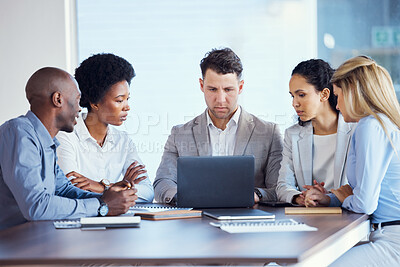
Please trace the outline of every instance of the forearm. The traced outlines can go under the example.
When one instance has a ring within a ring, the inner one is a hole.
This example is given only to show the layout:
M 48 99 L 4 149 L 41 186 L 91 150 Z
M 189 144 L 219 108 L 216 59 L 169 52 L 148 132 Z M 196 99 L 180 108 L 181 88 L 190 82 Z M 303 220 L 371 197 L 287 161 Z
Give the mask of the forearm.
M 160 178 L 155 181 L 154 185 L 154 189 L 155 199 L 158 202 L 165 203 L 170 202 L 167 200 L 171 200 L 177 193 L 177 183 L 174 181 L 170 179 L 166 178 Z
M 79 199 L 73 199 L 47 194 L 43 194 L 36 199 L 32 199 L 32 201 L 26 201 L 20 204 L 19 206 L 22 213 L 27 220 L 43 220 L 66 219 L 77 218 L 91 216 L 96 216 L 99 206 L 99 202 L 97 198 Z
M 280 201 L 289 202 L 287 203 L 292 203 L 293 197 L 302 193 L 294 184 L 287 181 L 287 180 L 280 177 L 278 180 L 276 190 L 277 195 L 277 199 Z
M 263 196 L 261 200 L 260 198 L 260 201 L 277 201 L 277 197 L 275 188 L 258 188 L 262 195 Z
M 135 194 L 138 196 L 138 201 L 136 202 L 144 202 L 151 203 L 153 200 L 154 196 L 154 192 L 153 187 L 148 177 L 146 179 L 139 183 L 140 184 L 135 184 L 135 188 L 139 191 Z

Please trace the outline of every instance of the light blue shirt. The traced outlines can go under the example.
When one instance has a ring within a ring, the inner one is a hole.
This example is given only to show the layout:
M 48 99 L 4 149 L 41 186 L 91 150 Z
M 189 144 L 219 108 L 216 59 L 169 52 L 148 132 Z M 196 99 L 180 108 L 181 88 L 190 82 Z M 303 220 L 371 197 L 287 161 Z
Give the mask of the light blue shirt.
M 56 149 L 58 142 L 56 138 L 52 139 L 49 133 L 40 120 L 29 110 L 26 115 L 6 122 L 0 128 L 0 229 L 23 223 L 29 220 L 44 220 L 77 218 L 97 215 L 100 204 L 98 199 L 100 195 L 79 189 L 71 184 L 59 167 L 57 163 Z
M 347 176 L 349 184 L 353 189 L 353 195 L 346 198 L 342 204 L 342 207 L 355 212 L 360 213 L 372 214 L 371 219 L 373 223 L 387 222 L 389 221 L 400 220 L 400 130 L 385 116 L 380 114 L 380 118 L 383 120 L 388 132 L 397 151 L 398 155 L 395 152 L 384 130 L 377 120 L 372 115 L 361 119 L 358 124 L 353 135 L 347 161 Z M 334 204 L 338 199 L 332 198 Z

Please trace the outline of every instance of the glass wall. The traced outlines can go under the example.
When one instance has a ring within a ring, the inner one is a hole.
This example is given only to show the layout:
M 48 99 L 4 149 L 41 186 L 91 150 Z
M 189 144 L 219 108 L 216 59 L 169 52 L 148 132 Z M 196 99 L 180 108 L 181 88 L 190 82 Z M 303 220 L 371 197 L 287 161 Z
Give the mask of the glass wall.
M 199 64 L 205 53 L 214 48 L 231 47 L 243 61 L 245 88 L 238 101 L 244 109 L 266 120 L 278 123 L 282 132 L 296 120 L 288 90 L 288 85 L 291 71 L 300 61 L 318 57 L 326 60 L 336 67 L 346 59 L 359 54 L 367 54 L 389 69 L 398 89 L 400 81 L 399 49 L 400 44 L 399 1 L 391 0 L 376 1 L 372 0 L 233 0 L 143 0 L 77 0 L 78 16 L 79 62 L 96 53 L 113 53 L 123 57 L 132 63 L 137 74 L 131 85 L 131 110 L 127 121 L 120 129 L 126 130 L 132 137 L 137 146 L 139 154 L 146 165 L 152 181 L 160 161 L 165 142 L 173 125 L 185 123 L 204 111 L 206 107 L 198 80 L 201 76 Z
M 317 10 L 318 18 L 318 57 L 326 60 L 331 63 L 334 67 L 338 67 L 342 62 L 349 58 L 363 54 L 371 57 L 388 70 L 392 77 L 398 97 L 400 97 L 400 1 L 396 0 L 337 0 L 333 1 L 327 0 L 318 0 Z

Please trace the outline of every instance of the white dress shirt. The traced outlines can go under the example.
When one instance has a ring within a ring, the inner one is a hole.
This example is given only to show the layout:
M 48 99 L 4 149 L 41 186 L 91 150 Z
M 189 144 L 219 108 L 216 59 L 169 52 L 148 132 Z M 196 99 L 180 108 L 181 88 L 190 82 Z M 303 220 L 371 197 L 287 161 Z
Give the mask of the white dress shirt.
M 337 133 L 329 135 L 313 135 L 313 174 L 312 172 L 313 179 L 317 180 L 317 182 L 325 182 L 325 187 L 329 192 L 334 186 L 334 164 L 336 147 L 337 139 Z
M 59 132 L 57 138 L 61 144 L 57 149 L 58 163 L 65 174 L 75 171 L 88 178 L 95 181 L 99 181 L 106 179 L 113 183 L 117 182 L 122 180 L 128 167 L 136 160 L 142 165 L 142 162 L 138 155 L 136 148 L 132 140 L 126 132 L 117 130 L 113 127 L 108 127 L 107 134 L 103 146 L 99 146 L 97 142 L 90 134 L 84 122 L 87 114 L 83 114 L 77 119 L 77 124 L 72 133 Z M 139 198 L 137 202 L 152 202 L 154 195 L 153 186 L 148 178 L 135 185 L 135 187 L 138 191 L 137 194 Z M 144 175 L 149 176 L 146 172 Z
M 211 151 L 212 151 L 212 156 L 230 156 L 234 155 L 234 151 L 236 139 L 236 134 L 241 111 L 240 105 L 234 114 L 227 124 L 225 130 L 220 129 L 216 127 L 213 123 L 211 117 L 207 111 L 207 123 L 209 131 Z

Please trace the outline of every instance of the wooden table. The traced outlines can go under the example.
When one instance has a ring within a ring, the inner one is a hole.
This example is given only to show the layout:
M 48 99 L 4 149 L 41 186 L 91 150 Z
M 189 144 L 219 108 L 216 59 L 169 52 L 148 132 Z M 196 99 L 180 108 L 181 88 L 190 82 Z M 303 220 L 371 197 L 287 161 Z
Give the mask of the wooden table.
M 0 265 L 43 264 L 53 265 L 60 264 L 68 265 L 91 264 L 126 264 L 163 265 L 183 263 L 207 264 L 264 264 L 270 262 L 295 263 L 299 266 L 319 266 L 328 265 L 367 235 L 370 229 L 367 215 L 348 212 L 344 210 L 342 214 L 312 215 L 300 215 L 284 216 L 284 208 L 258 207 L 276 214 L 276 219 L 291 218 L 318 228 L 317 232 L 281 232 L 230 234 L 210 225 L 212 219 L 204 217 L 200 219 L 189 219 L 158 221 L 146 221 L 142 220 L 140 228 L 131 228 L 85 231 L 78 229 L 55 229 L 51 221 L 31 222 L 0 231 Z

